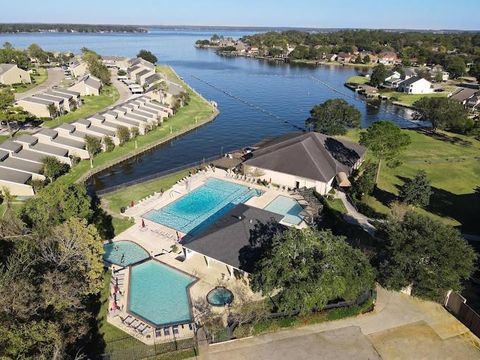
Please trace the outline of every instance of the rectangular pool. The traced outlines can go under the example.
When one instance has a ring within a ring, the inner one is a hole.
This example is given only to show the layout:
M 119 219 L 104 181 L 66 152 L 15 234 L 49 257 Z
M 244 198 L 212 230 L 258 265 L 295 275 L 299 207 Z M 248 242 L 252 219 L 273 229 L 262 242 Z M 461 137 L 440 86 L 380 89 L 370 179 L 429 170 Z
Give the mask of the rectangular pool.
M 303 210 L 303 207 L 295 200 L 291 198 L 284 196 L 280 195 L 267 205 L 264 210 L 270 211 L 284 216 L 283 221 L 289 224 L 296 225 L 300 224 L 303 219 L 300 214 Z
M 238 204 L 244 203 L 253 197 L 261 195 L 261 191 L 242 185 L 214 178 L 209 178 L 203 185 L 164 207 L 158 210 L 153 210 L 142 216 L 147 219 L 174 229 L 186 234 L 193 235 L 206 228 Z

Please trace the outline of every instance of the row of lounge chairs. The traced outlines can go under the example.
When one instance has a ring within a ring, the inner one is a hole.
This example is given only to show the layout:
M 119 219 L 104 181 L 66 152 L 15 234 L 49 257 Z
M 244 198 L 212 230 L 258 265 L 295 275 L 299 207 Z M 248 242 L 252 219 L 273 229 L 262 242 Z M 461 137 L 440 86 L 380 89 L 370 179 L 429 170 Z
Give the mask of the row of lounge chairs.
M 163 231 L 159 229 L 151 229 L 150 231 L 156 234 L 166 238 L 173 241 L 178 241 L 177 237 L 174 235 Z
M 130 329 L 143 336 L 147 335 L 153 331 L 153 328 L 131 315 L 126 315 L 125 317 L 121 318 L 122 323 Z

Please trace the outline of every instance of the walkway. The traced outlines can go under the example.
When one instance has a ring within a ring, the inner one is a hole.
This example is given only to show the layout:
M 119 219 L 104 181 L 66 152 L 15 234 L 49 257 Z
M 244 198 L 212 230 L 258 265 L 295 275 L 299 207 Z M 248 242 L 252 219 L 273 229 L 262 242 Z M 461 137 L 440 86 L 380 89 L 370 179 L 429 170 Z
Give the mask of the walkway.
M 347 214 L 344 215 L 344 219 L 349 223 L 355 225 L 361 226 L 368 233 L 373 236 L 376 230 L 374 226 L 368 221 L 371 219 L 356 210 L 356 209 L 347 198 L 346 193 L 336 190 L 335 197 L 340 199 L 344 205 L 347 210 Z
M 47 70 L 48 74 L 48 78 L 41 84 L 37 86 L 32 89 L 22 93 L 15 93 L 15 100 L 19 100 L 44 91 L 52 87 L 59 85 L 64 78 L 64 71 L 60 68 L 48 68 Z
M 375 310 L 368 314 L 336 321 L 321 323 L 294 329 L 285 330 L 254 337 L 209 346 L 207 353 L 201 354 L 201 358 L 211 360 L 228 358 L 233 360 L 240 359 L 310 359 L 314 358 L 329 359 L 345 359 L 349 358 L 368 359 L 480 359 L 480 341 L 461 323 L 439 304 L 420 300 L 398 292 L 393 292 L 377 287 L 378 295 Z M 358 354 L 352 356 L 352 348 L 358 349 Z

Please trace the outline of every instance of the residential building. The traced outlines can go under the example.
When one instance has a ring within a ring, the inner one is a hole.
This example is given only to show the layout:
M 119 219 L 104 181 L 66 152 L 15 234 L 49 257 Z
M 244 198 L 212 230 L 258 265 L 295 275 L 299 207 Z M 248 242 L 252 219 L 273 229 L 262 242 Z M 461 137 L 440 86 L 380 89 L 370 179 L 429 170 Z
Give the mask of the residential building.
M 102 86 L 102 82 L 97 78 L 89 74 L 87 74 L 81 78 L 78 82 L 69 88 L 70 91 L 74 91 L 79 93 L 83 96 L 96 96 L 100 95 L 100 93 Z
M 129 58 L 120 56 L 102 56 L 102 61 L 104 65 L 110 68 L 116 68 L 120 70 L 125 70 L 130 66 L 130 62 Z
M 88 69 L 88 68 L 87 64 L 83 61 L 75 59 L 70 63 L 69 68 L 69 69 L 71 73 L 75 78 L 82 77 L 87 73 Z
M 343 52 L 339 52 L 337 56 L 337 61 L 341 63 L 349 63 L 351 62 L 353 57 L 352 54 Z
M 5 85 L 10 85 L 24 83 L 31 83 L 31 79 L 30 74 L 26 71 L 22 69 L 18 68 L 17 64 L 0 64 L 0 84 Z
M 155 65 L 152 63 L 143 59 L 144 58 L 134 58 L 136 59 L 131 60 L 130 65 L 131 67 L 135 66 L 139 66 L 144 68 L 148 68 L 152 70 L 153 70 L 155 69 Z
M 139 85 L 144 86 L 146 83 L 146 79 L 150 77 L 155 75 L 155 71 L 147 68 L 144 68 L 144 69 L 136 73 L 135 78 L 135 80 Z
M 52 108 L 51 105 L 55 106 L 54 102 L 50 100 L 47 100 L 32 96 L 25 98 L 17 101 L 15 105 L 21 107 L 25 111 L 39 118 L 51 118 L 53 114 L 51 112 Z
M 446 70 L 445 72 L 443 68 L 441 65 L 436 65 L 431 68 L 430 72 L 432 79 L 436 79 L 438 76 L 441 80 L 442 81 L 448 81 L 449 79 L 449 74 Z
M 378 63 L 380 63 L 386 65 L 392 65 L 397 64 L 401 62 L 396 53 L 395 52 L 387 51 L 379 54 L 378 59 Z
M 476 89 L 468 88 L 461 88 L 450 96 L 450 100 L 451 99 L 459 102 L 467 108 L 471 110 L 477 110 L 480 106 L 480 90 Z
M 365 148 L 355 143 L 344 140 L 336 139 L 320 133 L 310 132 L 301 134 L 295 133 L 284 136 L 265 143 L 252 153 L 252 157 L 243 163 L 244 172 L 271 183 L 292 188 L 313 188 L 322 195 L 327 194 L 331 189 L 336 176 L 343 178 L 351 174 L 352 170 L 358 167 L 363 160 Z
M 426 94 L 433 93 L 434 89 L 431 82 L 419 76 L 414 76 L 410 78 L 401 82 L 398 86 L 398 91 L 410 94 Z

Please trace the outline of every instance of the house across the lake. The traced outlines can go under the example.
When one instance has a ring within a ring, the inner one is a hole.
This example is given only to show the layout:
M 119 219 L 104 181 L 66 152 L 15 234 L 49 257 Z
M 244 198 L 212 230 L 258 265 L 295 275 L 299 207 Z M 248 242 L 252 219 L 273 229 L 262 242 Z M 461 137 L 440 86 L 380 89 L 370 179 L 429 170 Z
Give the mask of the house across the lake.
M 352 171 L 360 165 L 364 158 L 365 150 L 363 146 L 349 141 L 337 139 L 320 133 L 309 132 L 291 134 L 266 142 L 253 152 L 251 158 L 243 163 L 244 172 L 274 184 L 291 188 L 313 188 L 321 194 L 327 194 L 331 189 L 334 181 L 337 177 L 339 183 L 346 184 L 345 180 Z

